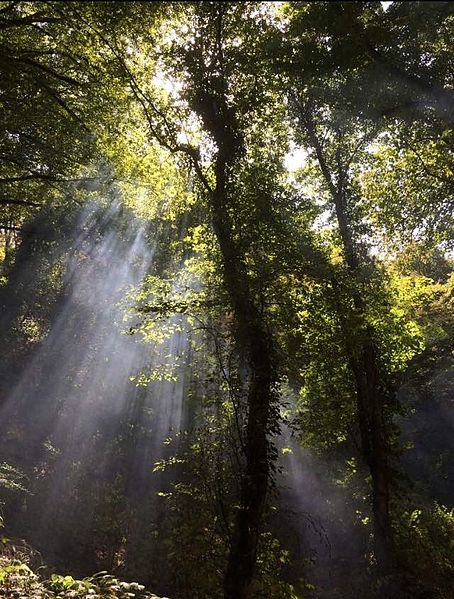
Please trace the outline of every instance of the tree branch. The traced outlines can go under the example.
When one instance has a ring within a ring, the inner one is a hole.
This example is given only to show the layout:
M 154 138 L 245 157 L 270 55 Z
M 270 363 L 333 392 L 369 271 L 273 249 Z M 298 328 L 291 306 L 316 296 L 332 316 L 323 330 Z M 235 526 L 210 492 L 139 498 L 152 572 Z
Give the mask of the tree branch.
M 188 144 L 183 144 L 179 143 L 174 139 L 172 129 L 165 113 L 157 107 L 143 91 L 138 83 L 136 78 L 115 46 L 107 39 L 105 35 L 84 19 L 80 14 L 76 12 L 78 16 L 103 42 L 110 50 L 119 64 L 127 78 L 132 92 L 135 98 L 141 106 L 151 132 L 153 136 L 159 144 L 173 154 L 179 152 L 184 154 L 189 157 L 194 168 L 202 184 L 208 193 L 212 193 L 213 190 L 208 180 L 204 174 L 199 159 L 200 153 L 199 149 Z M 167 131 L 170 142 L 166 137 L 158 128 L 150 113 L 150 109 L 162 122 Z
M 81 87 L 83 86 L 81 82 L 71 77 L 64 75 L 45 65 L 38 61 L 25 57 L 10 56 L 4 55 L 3 59 L 11 62 L 15 62 L 22 63 L 42 71 L 46 73 L 52 77 L 56 79 L 69 84 L 73 86 Z
M 30 180 L 41 180 L 53 183 L 60 183 L 81 182 L 96 181 L 100 178 L 96 177 L 64 178 L 52 175 L 47 175 L 39 173 L 32 173 L 30 174 L 17 176 L 7 177 L 0 177 L 0 184 L 6 184 Z
M 2 30 L 13 27 L 19 27 L 24 25 L 43 24 L 62 22 L 62 18 L 44 16 L 42 13 L 35 13 L 34 15 L 30 15 L 25 17 L 13 19 L 3 19 L 0 23 L 0 30 Z
M 7 205 L 25 205 L 35 207 L 40 207 L 43 205 L 42 204 L 25 200 L 10 199 L 4 198 L 0 198 L 0 204 Z
M 68 113 L 75 121 L 79 123 L 86 132 L 90 133 L 90 129 L 86 126 L 81 117 L 71 108 L 70 108 L 57 92 L 56 92 L 48 85 L 43 83 L 44 88 L 52 99 Z

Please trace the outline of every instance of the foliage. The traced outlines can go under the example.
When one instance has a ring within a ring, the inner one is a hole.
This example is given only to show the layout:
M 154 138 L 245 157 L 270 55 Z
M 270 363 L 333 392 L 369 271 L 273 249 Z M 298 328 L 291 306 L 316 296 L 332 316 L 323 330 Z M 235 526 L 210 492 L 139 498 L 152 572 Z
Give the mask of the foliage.
M 216 416 L 207 416 L 203 427 L 186 434 L 187 450 L 155 464 L 155 471 L 164 472 L 179 469 L 183 474 L 165 490 L 158 493 L 165 506 L 165 511 L 169 514 L 162 551 L 171 568 L 173 594 L 177 597 L 189 596 L 200 599 L 222 597 L 219 574 L 225 566 L 227 545 L 233 531 L 233 504 L 236 492 L 239 450 L 232 445 L 232 415 L 226 402 L 222 411 L 218 409 Z M 258 552 L 256 578 L 251 597 L 264 598 L 296 599 L 293 587 L 282 579 L 282 573 L 290 559 L 289 554 L 272 534 L 268 532 L 262 534 Z M 221 417 L 227 411 L 228 417 Z
M 136 583 L 123 582 L 105 572 L 101 572 L 81 580 L 74 579 L 73 576 L 52 574 L 49 579 L 45 580 L 39 575 L 32 571 L 27 564 L 10 558 L 0 557 L 0 597 L 33 597 L 37 599 L 75 598 L 82 599 L 127 599 L 136 597 L 142 599 L 160 599 L 155 595 L 144 591 L 144 587 Z
M 373 474 L 375 440 L 383 441 L 382 462 L 389 464 L 389 502 L 405 586 L 421 596 L 449 596 L 451 512 L 435 502 L 437 489 L 419 490 L 409 507 L 404 506 L 406 461 L 397 429 L 413 411 L 416 423 L 407 447 L 425 431 L 423 419 L 443 433 L 431 403 L 424 359 L 441 368 L 452 345 L 454 305 L 452 247 L 453 137 L 452 4 L 440 2 L 257 2 L 235 3 L 207 2 L 12 2 L 0 2 L 1 102 L 0 149 L 0 287 L 2 338 L 0 409 L 2 415 L 0 481 L 12 527 L 67 556 L 72 574 L 98 567 L 115 571 L 77 580 L 68 574 L 42 581 L 23 562 L 3 558 L 0 579 L 8 594 L 35 593 L 37 597 L 149 597 L 139 586 L 118 581 L 116 573 L 152 582 L 180 597 L 220 598 L 245 494 L 257 498 L 259 522 L 241 529 L 255 535 L 253 596 L 287 598 L 319 592 L 303 580 L 306 572 L 274 530 L 282 512 L 274 493 L 282 466 L 278 459 L 279 435 L 289 426 L 298 443 L 318 457 L 332 483 L 343 489 L 346 509 L 363 522 L 361 547 L 370 546 L 376 500 Z M 111 237 L 127 248 L 139 230 L 152 257 L 138 286 L 122 290 L 124 323 L 114 322 L 121 308 L 92 296 L 109 265 L 109 256 L 73 294 L 71 274 L 91 263 L 91 250 Z M 159 444 L 159 417 L 144 399 L 174 397 L 168 389 L 182 393 L 181 431 L 169 424 L 168 439 Z M 335 576 L 330 596 L 342 596 L 371 582 L 378 553 L 352 557 L 353 584 Z M 100 353 L 119 365 L 123 346 L 114 329 L 141 348 L 123 386 L 113 389 L 114 373 L 94 360 Z M 57 527 L 42 536 L 41 503 L 59 493 Z M 346 544 L 348 520 L 333 501 L 330 533 L 339 545 Z M 448 442 L 432 432 L 427 444 L 443 446 L 438 459 L 426 448 L 424 456 L 436 477 Z M 418 403 L 395 390 L 418 368 Z M 373 370 L 373 392 L 361 406 L 360 375 Z M 78 217 L 95 202 L 106 210 L 93 209 L 89 243 Z M 292 175 L 285 167 L 291 150 L 303 158 Z M 48 344 L 57 323 L 68 346 Z M 113 230 L 104 215 L 121 204 Z M 46 394 L 45 378 L 55 380 L 56 396 Z M 96 398 L 88 386 L 88 371 L 96 374 Z M 299 494 L 306 494 L 305 479 L 295 479 Z M 68 298 L 75 299 L 69 315 L 61 310 Z M 30 377 L 26 394 L 20 384 L 23 372 Z M 13 502 L 10 491 L 21 491 L 22 502 Z M 385 595 L 378 575 L 373 592 Z M 68 407 L 66 391 L 81 402 Z M 263 466 L 266 483 L 254 478 Z M 59 439 L 53 425 L 64 423 Z M 83 447 L 70 446 L 71 434 Z
M 27 492 L 26 486 L 24 484 L 24 475 L 19 469 L 8 464 L 4 462 L 0 464 L 0 488 L 7 490 L 14 491 Z
M 451 186 L 452 158 L 449 143 L 445 137 L 430 139 L 418 139 L 418 131 L 402 132 L 386 133 L 371 151 L 370 165 L 361 176 L 361 183 L 365 202 L 376 232 L 382 231 L 386 238 L 386 247 L 390 249 L 424 242 L 430 247 L 444 246 L 449 249 L 453 236 L 452 221 Z
M 432 596 L 444 599 L 450 597 L 452 590 L 451 582 L 454 575 L 453 569 L 454 553 L 452 538 L 454 527 L 454 511 L 440 504 L 435 503 L 431 505 L 422 505 L 414 509 L 408 509 L 402 513 L 398 525 L 398 535 L 399 549 L 408 569 L 414 575 L 410 580 L 410 589 L 413 584 L 413 596 L 418 597 Z

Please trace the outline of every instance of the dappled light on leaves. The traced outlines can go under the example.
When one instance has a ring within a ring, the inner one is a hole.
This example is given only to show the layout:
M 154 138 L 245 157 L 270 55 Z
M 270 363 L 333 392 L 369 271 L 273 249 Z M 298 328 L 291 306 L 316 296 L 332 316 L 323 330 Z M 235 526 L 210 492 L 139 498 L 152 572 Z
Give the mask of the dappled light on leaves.
M 0 337 L 0 596 L 107 598 L 243 599 L 449 598 L 452 574 L 452 390 L 454 314 L 452 234 L 453 114 L 452 44 L 454 16 L 451 2 L 130 2 L 0 2 Z

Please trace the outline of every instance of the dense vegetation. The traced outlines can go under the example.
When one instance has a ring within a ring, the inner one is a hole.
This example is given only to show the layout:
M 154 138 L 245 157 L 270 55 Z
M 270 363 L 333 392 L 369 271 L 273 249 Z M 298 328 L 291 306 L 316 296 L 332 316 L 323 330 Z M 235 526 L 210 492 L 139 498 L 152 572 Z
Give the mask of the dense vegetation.
M 454 4 L 447 2 L 28 2 L 0 1 L 0 154 L 0 288 L 2 352 L 0 358 L 0 502 L 1 510 L 0 597 L 154 597 L 150 591 L 175 598 L 450 598 L 454 584 L 452 487 L 454 286 L 453 265 L 454 74 L 453 69 Z

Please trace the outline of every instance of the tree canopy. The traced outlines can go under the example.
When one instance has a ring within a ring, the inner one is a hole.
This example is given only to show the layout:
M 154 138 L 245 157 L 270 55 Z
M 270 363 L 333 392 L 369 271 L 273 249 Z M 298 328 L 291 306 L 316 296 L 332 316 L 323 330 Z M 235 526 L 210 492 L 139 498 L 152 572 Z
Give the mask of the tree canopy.
M 6 530 L 0 562 L 0 583 L 21 592 L 27 585 L 40 596 L 133 596 L 144 588 L 119 582 L 117 576 L 137 580 L 161 595 L 206 599 L 373 597 L 449 597 L 452 577 L 452 488 L 447 481 L 452 444 L 449 390 L 452 386 L 453 284 L 452 265 L 453 77 L 451 44 L 454 16 L 451 2 L 4 2 L 0 3 L 0 100 L 2 108 L 0 152 L 0 293 L 3 355 L 0 361 L 0 496 Z M 35 567 L 33 551 L 15 561 L 12 536 L 30 542 L 49 563 L 70 573 L 40 582 L 24 562 Z M 112 575 L 89 578 L 95 569 L 112 571 Z

